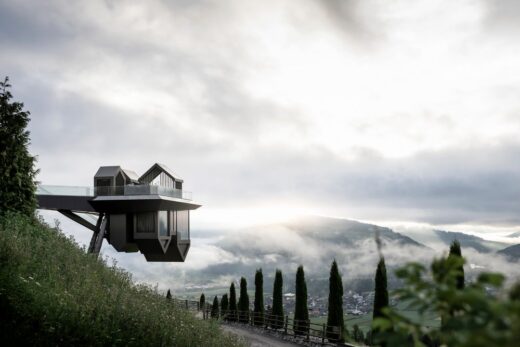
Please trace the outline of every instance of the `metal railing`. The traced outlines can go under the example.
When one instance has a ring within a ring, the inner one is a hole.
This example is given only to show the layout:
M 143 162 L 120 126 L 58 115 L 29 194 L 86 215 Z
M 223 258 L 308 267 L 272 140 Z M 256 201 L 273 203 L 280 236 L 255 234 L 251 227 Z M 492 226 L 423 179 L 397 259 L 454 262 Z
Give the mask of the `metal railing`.
M 183 309 L 195 311 L 202 311 L 202 319 L 217 319 L 224 322 L 234 323 L 247 325 L 265 330 L 282 334 L 306 341 L 324 345 L 330 344 L 337 345 L 340 339 L 344 334 L 342 327 L 313 323 L 309 320 L 304 321 L 292 319 L 288 315 L 282 316 L 273 314 L 269 312 L 238 311 L 234 312 L 227 310 L 227 312 L 218 311 L 218 317 L 212 316 L 212 304 L 206 303 L 201 307 L 198 301 L 173 298 L 171 300 L 173 305 Z M 344 342 L 342 346 L 355 346 Z
M 36 193 L 38 195 L 50 195 L 73 196 L 85 196 L 89 197 L 100 196 L 120 196 L 143 195 L 158 195 L 170 197 L 187 200 L 192 200 L 192 193 L 188 191 L 160 186 L 154 185 L 136 185 L 114 186 L 83 187 L 77 186 L 38 185 Z
M 307 341 L 311 341 L 314 343 L 318 343 L 323 345 L 330 344 L 336 345 L 342 339 L 344 332 L 340 326 L 330 326 L 326 324 L 321 324 L 313 323 L 309 320 L 296 320 L 287 315 L 283 316 L 277 315 L 267 312 L 261 313 L 251 311 L 241 311 L 224 313 L 224 318 L 220 317 L 225 321 L 240 323 L 280 333 Z M 211 304 L 209 307 L 209 312 L 211 312 Z
M 74 196 L 89 196 L 94 197 L 94 187 L 74 186 L 69 186 L 47 185 L 37 185 L 36 195 L 51 195 Z
M 157 185 L 146 185 L 136 185 L 114 186 L 99 186 L 94 188 L 94 194 L 97 196 L 115 196 L 122 195 L 126 196 L 137 195 L 159 195 L 182 199 L 187 200 L 192 200 L 192 193 L 190 192 L 179 189 L 165 187 Z

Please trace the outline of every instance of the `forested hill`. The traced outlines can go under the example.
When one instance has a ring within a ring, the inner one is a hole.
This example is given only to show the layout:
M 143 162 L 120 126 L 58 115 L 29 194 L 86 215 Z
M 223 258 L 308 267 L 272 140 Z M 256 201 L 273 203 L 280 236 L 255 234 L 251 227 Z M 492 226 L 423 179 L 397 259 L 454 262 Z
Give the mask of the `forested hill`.
M 520 260 L 520 244 L 516 244 L 518 245 L 513 245 L 499 251 L 496 253 L 506 256 L 509 260 L 513 261 L 517 261 Z
M 129 274 L 88 254 L 72 240 L 64 236 L 60 231 L 21 215 L 0 216 L 0 334 L 3 346 L 216 346 L 235 346 L 240 344 L 234 338 L 223 334 L 216 325 L 197 319 L 186 311 L 175 307 L 161 295 L 151 288 L 134 285 Z

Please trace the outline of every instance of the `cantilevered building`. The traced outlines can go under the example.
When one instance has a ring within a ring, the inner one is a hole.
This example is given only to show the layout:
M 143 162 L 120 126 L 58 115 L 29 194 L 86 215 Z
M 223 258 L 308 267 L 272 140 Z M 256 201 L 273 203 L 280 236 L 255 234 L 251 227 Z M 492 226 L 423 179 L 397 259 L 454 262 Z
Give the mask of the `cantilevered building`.
M 38 186 L 37 196 L 40 209 L 56 210 L 94 232 L 88 251 L 98 255 L 104 238 L 119 252 L 141 252 L 148 261 L 162 261 L 181 262 L 185 260 L 190 246 L 190 211 L 201 207 L 191 200 L 191 194 L 183 190 L 183 180 L 164 165 L 155 164 L 139 178 L 135 172 L 116 166 L 101 166 L 94 177 L 94 187 Z

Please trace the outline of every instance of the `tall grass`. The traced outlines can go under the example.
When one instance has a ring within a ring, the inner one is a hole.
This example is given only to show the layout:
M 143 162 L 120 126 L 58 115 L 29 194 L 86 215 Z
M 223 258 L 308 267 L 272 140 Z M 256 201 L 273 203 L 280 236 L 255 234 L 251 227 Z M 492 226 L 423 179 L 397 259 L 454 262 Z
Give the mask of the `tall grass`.
M 0 218 L 0 344 L 6 345 L 145 346 L 234 346 L 242 344 L 236 338 L 222 333 L 214 322 L 197 320 L 191 313 L 175 307 L 154 289 L 146 286 L 133 284 L 129 274 L 115 266 L 108 266 L 105 261 L 96 259 L 88 254 L 71 239 L 63 235 L 57 227 L 52 228 L 41 221 L 37 221 L 18 215 L 12 214 Z

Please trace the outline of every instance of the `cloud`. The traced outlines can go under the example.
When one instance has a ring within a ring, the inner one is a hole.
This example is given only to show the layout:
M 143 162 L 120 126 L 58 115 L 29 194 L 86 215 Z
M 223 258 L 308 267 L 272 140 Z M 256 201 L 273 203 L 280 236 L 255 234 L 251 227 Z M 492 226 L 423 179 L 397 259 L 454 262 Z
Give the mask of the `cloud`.
M 370 8 L 366 1 L 350 0 L 343 1 L 341 0 L 333 0 L 329 1 L 316 1 L 316 4 L 322 9 L 325 16 L 329 23 L 343 35 L 355 43 L 366 45 L 384 37 L 384 33 L 383 22 L 379 20 L 374 14 L 374 7 Z
M 518 18 L 520 15 L 520 5 L 517 1 L 511 0 L 498 1 L 500 2 L 486 0 L 484 3 L 486 7 L 486 18 L 485 23 L 487 28 L 501 31 L 503 35 L 509 31 L 517 31 L 520 27 L 518 22 Z
M 193 214 L 194 230 L 203 225 L 204 231 L 255 215 L 244 210 L 269 209 L 276 215 L 293 207 L 312 213 L 350 217 L 355 219 L 413 221 L 434 224 L 464 224 L 513 227 L 519 224 L 520 170 L 516 162 L 520 153 L 519 132 L 520 46 L 515 37 L 517 5 L 512 1 L 496 3 L 483 1 L 391 3 L 364 1 L 265 1 L 256 3 L 203 1 L 95 2 L 0 1 L 0 73 L 11 77 L 15 99 L 21 100 L 32 113 L 31 152 L 39 156 L 40 180 L 48 184 L 89 185 L 98 166 L 119 164 L 142 174 L 153 162 L 163 162 L 185 178 L 186 187 L 205 206 Z M 203 260 L 228 259 L 217 250 L 206 246 L 197 251 Z M 299 243 L 312 257 L 317 249 Z M 141 278 L 161 279 L 151 271 Z M 170 268 L 150 266 L 157 273 Z M 178 266 L 179 275 L 189 269 Z

